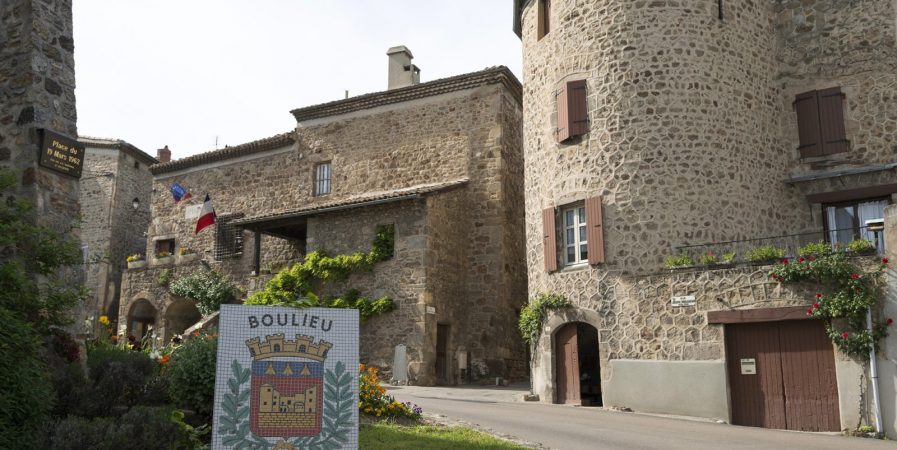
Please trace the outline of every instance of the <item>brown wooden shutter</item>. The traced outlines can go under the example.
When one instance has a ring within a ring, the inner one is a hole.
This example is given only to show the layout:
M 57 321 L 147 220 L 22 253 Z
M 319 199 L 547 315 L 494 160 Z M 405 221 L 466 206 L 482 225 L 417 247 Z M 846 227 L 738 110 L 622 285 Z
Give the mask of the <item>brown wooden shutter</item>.
M 797 113 L 800 144 L 799 149 L 801 157 L 822 156 L 822 144 L 820 135 L 819 112 L 816 90 L 797 95 L 794 105 Z
M 543 231 L 543 243 L 545 266 L 545 270 L 550 273 L 558 270 L 557 251 L 557 242 L 555 218 L 555 212 L 554 208 L 547 208 L 542 211 Z
M 587 100 L 586 83 L 585 79 L 567 82 L 568 108 L 568 118 L 569 122 L 570 136 L 576 136 L 588 133 L 589 125 Z
M 839 87 L 827 89 L 818 91 L 818 97 L 820 130 L 822 149 L 822 154 L 826 155 L 840 153 L 848 151 L 848 141 L 846 138 L 846 133 L 844 120 L 843 103 L 844 96 L 841 92 Z
M 586 224 L 588 232 L 587 239 L 588 260 L 591 265 L 605 263 L 605 253 L 603 229 L 602 195 L 585 199 Z
M 569 124 L 568 103 L 568 85 L 564 84 L 556 95 L 557 123 L 556 129 L 557 141 L 562 142 L 571 137 Z

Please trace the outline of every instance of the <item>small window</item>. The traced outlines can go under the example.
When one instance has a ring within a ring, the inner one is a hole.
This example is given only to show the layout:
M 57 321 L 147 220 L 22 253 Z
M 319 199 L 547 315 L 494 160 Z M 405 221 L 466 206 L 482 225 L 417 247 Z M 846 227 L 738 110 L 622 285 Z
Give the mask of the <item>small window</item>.
M 586 214 L 584 205 L 562 210 L 563 260 L 566 266 L 588 262 L 588 256 Z
M 165 239 L 163 240 L 157 240 L 155 243 L 155 255 L 159 255 L 165 253 L 169 256 L 174 254 L 175 246 L 175 239 Z
M 563 142 L 571 138 L 585 134 L 589 131 L 589 123 L 586 86 L 586 80 L 575 80 L 566 82 L 556 94 L 556 111 L 557 115 L 556 136 L 558 142 Z
M 233 221 L 243 217 L 242 213 L 236 214 L 218 215 L 216 218 L 216 229 L 214 251 L 213 257 L 217 260 L 234 257 L 242 256 L 243 244 L 243 230 L 232 225 Z
M 846 152 L 849 150 L 849 142 L 846 136 L 843 101 L 845 96 L 838 87 L 807 92 L 797 95 L 793 105 L 797 114 L 799 138 L 800 144 L 798 148 L 802 158 L 818 157 Z
M 138 160 L 137 162 L 135 159 L 134 164 L 134 169 L 138 169 L 140 168 L 140 164 Z
M 537 22 L 537 39 L 541 39 L 548 34 L 551 28 L 551 22 L 550 18 L 551 14 L 551 0 L 538 0 Z
M 326 195 L 331 193 L 331 162 L 316 164 L 314 172 L 314 196 L 319 196 Z

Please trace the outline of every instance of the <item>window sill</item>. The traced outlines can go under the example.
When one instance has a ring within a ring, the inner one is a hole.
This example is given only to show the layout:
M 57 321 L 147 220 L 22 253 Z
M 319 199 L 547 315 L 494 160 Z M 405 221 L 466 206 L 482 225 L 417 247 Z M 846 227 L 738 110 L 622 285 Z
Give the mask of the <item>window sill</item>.
M 570 264 L 558 269 L 560 270 L 554 273 L 564 273 L 575 272 L 585 270 L 591 267 L 587 262 L 580 262 L 582 263 Z

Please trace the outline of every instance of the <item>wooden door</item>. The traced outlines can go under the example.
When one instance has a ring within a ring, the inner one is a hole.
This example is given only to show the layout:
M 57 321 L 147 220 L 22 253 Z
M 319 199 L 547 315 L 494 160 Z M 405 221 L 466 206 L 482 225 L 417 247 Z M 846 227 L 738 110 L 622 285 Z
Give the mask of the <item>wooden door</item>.
M 731 395 L 732 424 L 770 428 L 810 431 L 838 431 L 840 427 L 833 349 L 820 320 L 798 320 L 777 322 L 737 324 L 727 325 L 725 334 L 727 368 Z
M 443 324 L 437 324 L 436 374 L 437 376 L 437 382 L 441 384 L 449 384 L 447 367 L 448 343 L 449 325 Z
M 825 331 L 822 322 L 814 320 L 800 320 L 797 321 L 780 322 L 780 343 L 782 355 L 782 366 L 785 401 L 785 413 L 787 421 L 787 429 L 803 431 L 840 431 L 840 419 L 833 346 Z
M 557 403 L 576 404 L 581 404 L 580 389 L 580 381 L 577 330 L 577 323 L 565 324 L 556 334 L 555 346 L 557 381 Z

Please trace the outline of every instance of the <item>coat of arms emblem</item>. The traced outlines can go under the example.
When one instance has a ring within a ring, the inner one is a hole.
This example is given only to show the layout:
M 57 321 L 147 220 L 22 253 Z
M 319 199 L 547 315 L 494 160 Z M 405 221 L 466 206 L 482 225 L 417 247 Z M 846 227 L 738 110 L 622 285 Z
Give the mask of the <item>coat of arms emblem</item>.
M 295 340 L 285 340 L 284 334 L 269 335 L 263 342 L 258 337 L 245 341 L 253 360 L 251 368 L 250 430 L 258 436 L 275 437 L 311 436 L 320 434 L 323 408 L 323 365 L 332 344 L 322 340 L 315 344 L 312 336 L 297 335 Z

